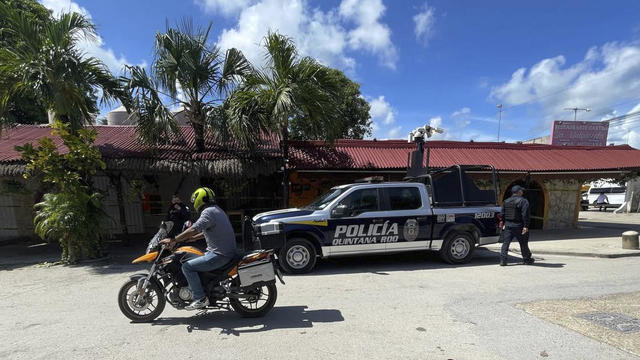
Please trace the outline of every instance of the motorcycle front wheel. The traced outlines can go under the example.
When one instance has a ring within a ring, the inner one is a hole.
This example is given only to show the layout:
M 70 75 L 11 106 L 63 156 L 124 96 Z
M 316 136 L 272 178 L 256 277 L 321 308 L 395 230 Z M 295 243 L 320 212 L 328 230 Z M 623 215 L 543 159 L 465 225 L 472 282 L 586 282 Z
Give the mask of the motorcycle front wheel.
M 237 299 L 233 298 L 230 298 L 230 304 L 234 310 L 243 317 L 252 318 L 263 316 L 272 309 L 275 304 L 277 297 L 277 289 L 275 284 L 269 284 L 257 288 L 245 291 L 244 294 L 251 295 L 250 297 Z
M 166 304 L 166 300 L 162 291 L 154 281 L 150 282 L 147 288 L 147 293 L 140 299 L 137 288 L 137 280 L 128 280 L 121 288 L 118 295 L 118 304 L 121 311 L 125 316 L 135 322 L 151 322 L 162 313 Z

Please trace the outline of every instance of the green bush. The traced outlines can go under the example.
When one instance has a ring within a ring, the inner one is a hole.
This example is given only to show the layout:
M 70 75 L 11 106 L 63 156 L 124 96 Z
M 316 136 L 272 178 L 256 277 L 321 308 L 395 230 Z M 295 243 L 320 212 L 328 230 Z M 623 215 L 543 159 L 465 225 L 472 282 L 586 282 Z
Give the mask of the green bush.
M 36 215 L 34 219 L 36 234 L 47 241 L 53 241 L 58 240 L 62 249 L 62 255 L 61 260 L 66 263 L 73 263 L 80 259 L 100 257 L 103 253 L 104 234 L 101 227 L 100 221 L 102 214 L 100 194 L 96 193 L 89 195 L 81 191 L 73 193 L 68 192 L 50 193 L 45 194 L 42 201 L 34 206 L 36 210 Z
M 58 241 L 62 249 L 62 262 L 71 263 L 84 258 L 95 258 L 103 256 L 105 232 L 100 225 L 105 214 L 100 200 L 102 196 L 93 188 L 91 178 L 100 170 L 104 170 L 106 166 L 102 160 L 100 152 L 93 144 L 97 135 L 94 130 L 82 129 L 72 133 L 69 125 L 57 122 L 53 126 L 52 135 L 58 135 L 69 151 L 61 154 L 52 139 L 46 137 L 39 140 L 37 148 L 30 143 L 16 149 L 27 163 L 26 179 L 37 175 L 49 188 L 42 201 L 34 206 L 36 213 L 34 220 L 36 234 L 46 241 Z

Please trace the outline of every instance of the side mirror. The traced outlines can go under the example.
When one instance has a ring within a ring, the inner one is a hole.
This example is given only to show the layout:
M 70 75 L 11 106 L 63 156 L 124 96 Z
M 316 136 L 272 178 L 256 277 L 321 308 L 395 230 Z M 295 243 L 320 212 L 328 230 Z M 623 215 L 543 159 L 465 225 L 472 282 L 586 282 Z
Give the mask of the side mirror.
M 333 208 L 331 212 L 331 217 L 336 218 L 344 217 L 346 215 L 347 211 L 347 205 L 345 204 L 340 204 Z

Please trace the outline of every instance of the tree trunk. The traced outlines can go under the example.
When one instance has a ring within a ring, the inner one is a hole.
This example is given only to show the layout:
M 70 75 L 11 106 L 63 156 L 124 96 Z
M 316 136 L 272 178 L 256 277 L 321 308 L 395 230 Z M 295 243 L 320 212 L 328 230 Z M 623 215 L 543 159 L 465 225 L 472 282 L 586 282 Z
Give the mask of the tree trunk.
M 192 126 L 194 130 L 195 143 L 196 147 L 196 150 L 199 154 L 205 151 L 204 127 L 204 124 L 198 123 L 194 121 L 191 122 Z
M 288 125 L 285 119 L 285 125 L 282 130 L 282 142 L 283 164 L 283 179 L 282 183 L 283 187 L 283 207 L 288 209 L 289 205 L 289 186 L 288 169 L 289 155 L 288 132 Z
M 205 115 L 202 108 L 200 107 L 198 103 L 192 102 L 190 105 L 189 113 L 188 113 L 192 127 L 194 131 L 194 135 L 196 148 L 196 152 L 201 153 L 205 151 Z

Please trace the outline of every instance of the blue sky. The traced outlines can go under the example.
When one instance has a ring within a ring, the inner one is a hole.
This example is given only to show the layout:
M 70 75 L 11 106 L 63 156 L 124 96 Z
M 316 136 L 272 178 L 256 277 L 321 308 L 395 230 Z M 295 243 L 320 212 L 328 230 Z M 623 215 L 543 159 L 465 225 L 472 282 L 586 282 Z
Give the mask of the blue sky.
M 257 45 L 269 28 L 292 36 L 303 54 L 314 56 L 324 63 L 342 70 L 361 85 L 362 94 L 371 103 L 375 138 L 405 138 L 407 133 L 418 126 L 430 123 L 446 129 L 441 138 L 456 140 L 495 141 L 498 131 L 496 104 L 504 104 L 500 140 L 515 141 L 549 134 L 552 119 L 573 119 L 573 113 L 562 109 L 569 107 L 591 108 L 591 112 L 579 112 L 578 120 L 601 120 L 640 110 L 640 1 L 539 1 L 532 2 L 459 0 L 449 1 L 332 0 L 328 1 L 278 0 L 89 1 L 43 0 L 43 4 L 56 12 L 72 10 L 89 14 L 98 27 L 100 38 L 97 43 L 85 44 L 86 52 L 102 59 L 116 72 L 125 64 L 150 64 L 154 34 L 165 29 L 167 20 L 172 24 L 187 16 L 203 26 L 213 21 L 214 39 L 222 48 L 237 47 L 259 65 L 262 51 Z M 633 118 L 612 123 L 609 141 L 640 146 L 640 122 Z

